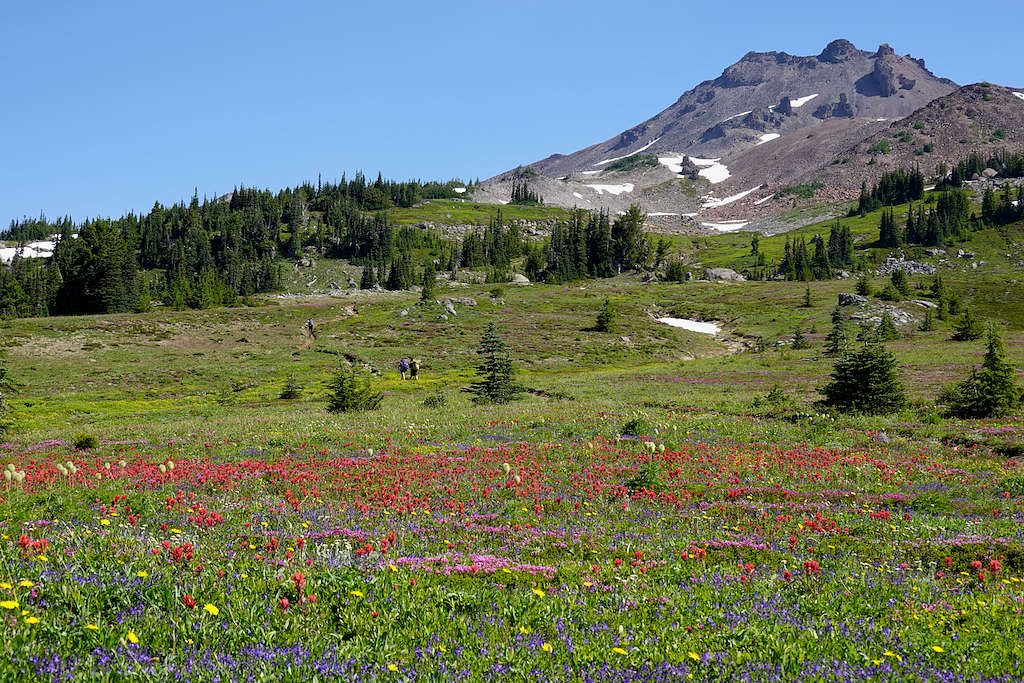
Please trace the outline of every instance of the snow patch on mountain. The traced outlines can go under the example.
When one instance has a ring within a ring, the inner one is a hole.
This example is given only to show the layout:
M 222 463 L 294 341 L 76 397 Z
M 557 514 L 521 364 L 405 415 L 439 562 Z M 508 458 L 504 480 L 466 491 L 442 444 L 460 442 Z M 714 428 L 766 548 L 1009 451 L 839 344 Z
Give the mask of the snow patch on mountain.
M 760 136 L 759 141 L 755 144 L 760 145 L 766 143 L 781 137 L 781 135 L 777 133 L 768 133 Z
M 640 153 L 646 150 L 660 140 L 660 136 L 646 145 L 635 151 L 623 156 L 608 159 L 597 162 L 593 165 L 598 166 L 608 164 Z
M 691 162 L 699 167 L 703 167 L 698 173 L 698 175 L 707 179 L 710 183 L 715 184 L 722 182 L 730 177 L 731 175 L 727 166 L 721 163 L 719 159 L 706 159 L 689 157 Z
M 635 187 L 633 183 L 624 183 L 615 185 L 611 184 L 589 184 L 585 186 L 591 188 L 601 194 L 607 192 L 612 195 L 618 195 L 624 193 L 631 193 Z
M 760 185 L 755 187 L 723 199 L 719 199 L 711 197 L 702 204 L 702 208 L 716 208 L 728 205 L 745 197 L 758 190 L 761 186 Z
M 1018 98 L 1022 100 L 1024 100 L 1024 92 L 1013 92 L 1013 95 Z
M 661 157 L 657 157 L 660 164 L 665 166 L 674 173 L 678 174 L 682 172 L 682 163 L 683 155 L 678 155 Z
M 748 225 L 749 221 L 728 221 L 726 222 L 718 223 L 702 222 L 701 225 L 707 228 L 716 230 L 720 232 L 731 232 L 739 230 Z
M 816 93 L 811 95 L 799 98 L 794 100 L 792 99 L 790 100 L 790 104 L 792 108 L 800 108 L 805 104 L 818 97 L 820 95 Z

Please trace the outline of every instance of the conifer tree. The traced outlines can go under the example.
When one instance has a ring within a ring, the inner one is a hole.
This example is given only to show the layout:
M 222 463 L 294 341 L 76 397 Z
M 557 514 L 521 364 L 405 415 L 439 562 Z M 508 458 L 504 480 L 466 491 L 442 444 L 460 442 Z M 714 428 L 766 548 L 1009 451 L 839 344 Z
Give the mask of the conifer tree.
M 436 291 L 436 271 L 433 262 L 428 262 L 424 269 L 422 281 L 421 298 L 422 301 L 428 301 L 434 298 Z
M 890 279 L 892 286 L 904 297 L 909 296 L 910 292 L 909 284 L 906 273 L 903 269 L 897 269 L 891 274 Z
M 862 272 L 856 284 L 856 294 L 864 296 L 871 296 L 873 292 L 870 280 L 868 277 L 867 272 Z
M 841 356 L 836 360 L 831 375 L 831 381 L 820 390 L 824 396 L 823 405 L 840 410 L 873 414 L 882 414 L 898 410 L 906 404 L 904 389 L 898 374 L 895 357 L 877 341 L 868 341 L 859 351 Z
M 970 308 L 966 308 L 960 320 L 955 323 L 953 339 L 959 341 L 973 341 L 979 339 L 984 335 L 984 331 L 980 322 L 974 317 Z
M 899 338 L 899 333 L 895 325 L 893 318 L 890 312 L 887 309 L 883 314 L 876 333 L 877 337 L 880 341 L 889 341 Z
M 995 327 L 990 327 L 988 334 L 987 347 L 981 370 L 972 369 L 971 375 L 963 381 L 944 390 L 940 396 L 940 400 L 947 405 L 949 414 L 956 417 L 967 418 L 983 418 L 1001 416 L 1012 412 L 1018 408 L 1024 395 L 1014 380 L 1015 369 L 1006 359 L 1005 350 L 1001 336 Z
M 809 343 L 800 326 L 795 327 L 794 337 L 792 344 L 792 348 L 796 350 L 801 350 L 809 348 Z
M 514 381 L 515 369 L 508 354 L 507 346 L 498 332 L 494 323 L 490 322 L 482 338 L 477 352 L 482 358 L 476 368 L 480 379 L 467 389 L 475 395 L 475 401 L 485 403 L 507 403 L 518 398 L 521 389 Z
M 372 265 L 366 264 L 363 268 L 359 286 L 360 289 L 365 290 L 372 289 L 376 284 L 376 278 L 375 278 Z
M 927 309 L 923 319 L 919 326 L 919 330 L 925 332 L 934 330 L 936 327 L 933 314 L 931 309 Z
M 616 313 L 608 297 L 605 298 L 597 318 L 595 329 L 600 332 L 610 333 L 615 331 L 616 323 Z
M 810 308 L 814 306 L 812 301 L 811 294 L 809 284 L 805 289 L 802 305 L 803 308 Z
M 373 390 L 368 374 L 362 382 L 357 379 L 355 367 L 348 369 L 342 368 L 337 372 L 328 385 L 328 412 L 334 413 L 364 411 L 376 409 L 380 406 L 382 399 L 382 393 Z
M 832 328 L 825 338 L 825 355 L 837 356 L 846 352 L 849 339 L 849 330 L 840 308 L 836 306 L 831 313 Z

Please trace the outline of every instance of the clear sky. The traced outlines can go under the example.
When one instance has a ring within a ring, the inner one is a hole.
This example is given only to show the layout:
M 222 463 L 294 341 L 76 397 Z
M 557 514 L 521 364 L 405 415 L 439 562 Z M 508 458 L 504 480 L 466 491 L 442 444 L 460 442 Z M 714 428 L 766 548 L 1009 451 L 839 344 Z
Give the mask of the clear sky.
M 274 189 L 360 170 L 397 179 L 487 178 L 513 166 L 602 141 L 662 110 L 698 82 L 715 77 L 749 50 L 817 54 L 833 38 L 843 37 L 870 51 L 887 41 L 900 53 L 925 58 L 931 71 L 963 84 L 984 80 L 1024 87 L 1024 59 L 1019 56 L 1024 5 L 1020 0 L 993 0 L 980 4 L 859 0 L 854 2 L 670 1 L 362 2 L 195 2 L 191 1 L 53 2 L 2 0 L 0 12 L 0 222 L 25 215 L 86 217 L 148 210 L 156 200 L 169 204 L 199 194 L 220 195 L 238 184 Z

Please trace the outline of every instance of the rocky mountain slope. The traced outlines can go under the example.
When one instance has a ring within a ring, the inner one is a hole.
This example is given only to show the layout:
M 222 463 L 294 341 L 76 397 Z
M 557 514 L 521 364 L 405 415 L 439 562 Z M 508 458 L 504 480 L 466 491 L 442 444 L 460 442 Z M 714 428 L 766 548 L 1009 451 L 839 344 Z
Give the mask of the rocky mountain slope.
M 823 177 L 822 200 L 847 198 L 851 188 L 859 189 L 862 175 L 877 177 L 882 166 L 847 175 L 864 141 L 885 135 L 918 110 L 959 90 L 955 84 L 928 71 L 922 60 L 896 54 L 887 44 L 872 52 L 860 50 L 846 40 L 834 40 L 817 56 L 799 57 L 780 52 L 749 53 L 716 79 L 698 85 L 661 113 L 611 139 L 568 155 L 555 155 L 489 179 L 473 196 L 480 201 L 508 201 L 513 183 L 525 181 L 549 204 L 620 211 L 637 202 L 656 220 L 669 221 L 685 227 L 707 227 L 719 230 L 739 229 L 751 220 L 792 208 L 792 196 L 775 197 L 778 189 Z M 1024 105 L 1024 100 L 1003 88 L 1000 103 L 1009 98 Z M 946 129 L 934 124 L 936 134 Z

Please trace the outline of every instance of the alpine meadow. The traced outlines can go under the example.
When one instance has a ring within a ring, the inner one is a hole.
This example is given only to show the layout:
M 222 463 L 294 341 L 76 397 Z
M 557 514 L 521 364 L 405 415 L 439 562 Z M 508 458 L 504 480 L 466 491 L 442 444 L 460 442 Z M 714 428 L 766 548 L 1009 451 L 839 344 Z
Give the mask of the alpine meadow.
M 981 681 L 1024 681 L 1024 92 L 991 82 L 959 85 L 885 43 L 870 51 L 826 37 L 817 56 L 752 51 L 644 122 L 579 151 L 517 161 L 493 177 L 435 179 L 388 179 L 384 172 L 321 174 L 281 189 L 258 189 L 241 164 L 220 190 L 111 216 L 14 217 L 0 238 L 0 681 Z M 587 117 L 586 108 L 545 102 L 549 117 Z M 720 68 L 683 43 L 675 47 L 707 71 Z

